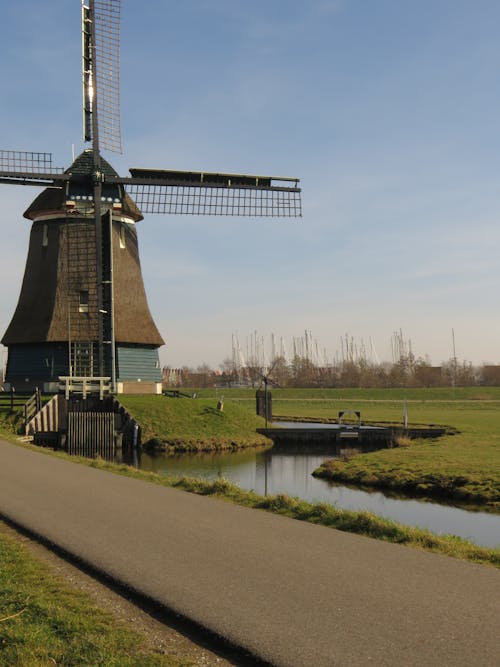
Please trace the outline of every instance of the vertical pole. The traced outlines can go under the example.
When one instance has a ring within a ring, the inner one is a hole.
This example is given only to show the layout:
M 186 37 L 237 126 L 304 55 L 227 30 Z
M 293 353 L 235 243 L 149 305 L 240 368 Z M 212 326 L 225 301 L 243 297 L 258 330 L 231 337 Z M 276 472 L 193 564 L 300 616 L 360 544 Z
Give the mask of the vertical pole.
M 268 427 L 268 402 L 267 381 L 267 377 L 264 377 L 265 393 L 265 422 L 266 430 Z
M 104 347 L 103 297 L 102 254 L 102 227 L 101 208 L 102 186 L 101 182 L 96 180 L 94 184 L 95 233 L 96 255 L 96 276 L 97 298 L 98 347 L 98 356 L 99 376 L 102 377 L 105 375 Z
M 91 52 L 92 48 L 91 43 L 91 37 L 92 27 L 91 29 L 92 18 L 90 14 L 91 9 L 84 4 L 82 0 L 82 70 L 83 104 L 83 137 L 85 142 L 91 141 L 92 137 L 92 92 L 93 88 L 92 83 L 92 72 L 91 63 L 92 57 Z
M 94 208 L 95 230 L 96 256 L 97 310 L 98 334 L 98 352 L 99 376 L 103 377 L 105 373 L 103 306 L 103 278 L 102 274 L 103 252 L 103 242 L 101 208 L 102 194 L 102 183 L 101 162 L 99 148 L 99 136 L 97 90 L 97 80 L 95 6 L 94 0 L 89 0 L 90 38 L 90 79 L 91 97 L 90 101 L 91 111 L 92 146 L 94 172 L 93 176 L 94 182 Z
M 268 451 L 267 451 L 265 452 L 264 453 L 265 469 L 264 484 L 264 494 L 266 498 L 268 494 Z
M 454 328 L 452 328 L 452 334 L 453 356 L 453 375 L 452 380 L 453 392 L 453 396 L 455 399 L 455 390 L 457 375 L 457 361 L 456 354 L 455 339 Z
M 74 354 L 72 354 L 73 350 L 72 348 L 71 333 L 71 299 L 68 294 L 68 370 L 70 379 L 73 375 L 73 358 Z M 68 240 L 68 256 L 70 255 L 69 250 L 69 237 Z
M 114 316 L 114 284 L 113 261 L 113 216 L 112 209 L 110 209 L 109 214 L 109 331 L 110 345 L 111 377 L 111 391 L 114 395 L 116 392 L 116 360 Z

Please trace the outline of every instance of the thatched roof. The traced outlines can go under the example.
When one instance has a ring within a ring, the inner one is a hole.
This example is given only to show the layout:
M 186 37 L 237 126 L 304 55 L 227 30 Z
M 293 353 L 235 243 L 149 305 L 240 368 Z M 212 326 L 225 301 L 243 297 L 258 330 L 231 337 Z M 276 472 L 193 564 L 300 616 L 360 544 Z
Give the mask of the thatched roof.
M 97 340 L 95 232 L 92 219 L 71 219 L 33 223 L 24 277 L 17 307 L 11 322 L 1 341 L 4 345 L 30 343 Z M 135 225 L 113 222 L 114 285 L 115 305 L 115 339 L 117 343 L 162 346 L 164 342 L 150 313 L 142 277 Z M 82 289 L 89 292 L 89 313 L 79 311 L 79 293 Z M 120 245 L 121 227 L 125 233 L 125 248 Z M 43 245 L 44 232 L 48 237 L 48 245 Z
M 33 221 L 24 278 L 16 311 L 2 341 L 3 345 L 71 341 L 91 341 L 97 339 L 97 300 L 95 232 L 94 219 L 81 213 L 83 206 L 79 209 L 78 201 L 88 203 L 93 194 L 91 174 L 93 170 L 92 152 L 84 151 L 67 171 L 75 176 L 66 189 L 48 188 L 39 195 L 23 215 Z M 142 345 L 161 346 L 164 342 L 150 314 L 142 277 L 135 225 L 119 221 L 125 217 L 135 221 L 142 220 L 142 214 L 120 185 L 103 185 L 103 196 L 122 203 L 121 215 L 113 221 L 113 242 L 115 317 L 115 338 L 117 343 Z M 82 292 L 88 294 L 88 313 L 78 307 Z M 69 215 L 66 210 L 66 203 L 70 198 L 76 202 L 76 211 Z M 102 159 L 102 169 L 109 175 L 116 175 L 111 166 Z

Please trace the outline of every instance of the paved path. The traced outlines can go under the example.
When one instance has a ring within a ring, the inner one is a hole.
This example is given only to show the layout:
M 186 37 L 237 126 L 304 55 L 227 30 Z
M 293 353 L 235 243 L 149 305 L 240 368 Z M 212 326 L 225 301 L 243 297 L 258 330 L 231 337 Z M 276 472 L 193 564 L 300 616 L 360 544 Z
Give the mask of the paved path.
M 337 531 L 131 479 L 72 463 L 0 441 L 0 514 L 45 537 L 123 583 L 138 590 L 275 665 L 309 667 L 363 665 L 499 666 L 500 662 L 500 571 L 493 569 Z

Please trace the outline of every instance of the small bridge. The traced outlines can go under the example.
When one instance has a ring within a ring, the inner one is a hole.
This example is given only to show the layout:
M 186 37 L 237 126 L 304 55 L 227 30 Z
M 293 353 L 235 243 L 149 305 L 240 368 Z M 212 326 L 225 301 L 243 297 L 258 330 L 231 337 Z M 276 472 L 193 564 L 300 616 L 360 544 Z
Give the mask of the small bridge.
M 261 428 L 256 430 L 260 433 L 271 439 L 275 445 L 287 445 L 294 444 L 304 447 L 310 445 L 332 445 L 337 447 L 348 442 L 357 443 L 365 450 L 388 447 L 398 436 L 404 436 L 412 438 L 433 438 L 442 436 L 447 432 L 447 428 L 434 426 L 409 428 L 393 425 L 381 426 L 364 424 L 360 421 L 356 424 L 345 424 L 340 419 L 338 423 L 301 422 L 285 421 L 275 421 L 270 428 Z
M 272 427 L 256 429 L 262 434 L 271 439 L 275 445 L 286 444 L 304 445 L 309 444 L 320 445 L 337 445 L 344 444 L 348 441 L 363 444 L 363 446 L 371 446 L 382 447 L 387 446 L 392 436 L 390 429 L 382 427 L 363 425 L 348 425 L 340 423 L 296 422 L 278 422 L 273 422 Z

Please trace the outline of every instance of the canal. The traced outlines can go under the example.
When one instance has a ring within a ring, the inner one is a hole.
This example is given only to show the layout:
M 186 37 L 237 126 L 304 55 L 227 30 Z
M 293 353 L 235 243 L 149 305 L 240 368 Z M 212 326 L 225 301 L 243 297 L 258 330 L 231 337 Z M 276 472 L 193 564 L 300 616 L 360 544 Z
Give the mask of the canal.
M 456 535 L 480 545 L 500 548 L 500 515 L 465 510 L 457 507 L 419 500 L 389 497 L 380 492 L 368 492 L 337 485 L 313 477 L 312 472 L 326 459 L 338 455 L 338 451 L 331 446 L 324 446 L 305 453 L 296 446 L 281 446 L 262 449 L 248 449 L 228 452 L 168 454 L 150 455 L 143 453 L 139 465 L 141 469 L 171 476 L 188 476 L 204 478 L 210 480 L 223 477 L 247 490 L 252 490 L 261 495 L 282 493 L 312 502 L 327 502 L 341 509 L 366 510 L 407 525 L 428 529 L 435 533 Z

